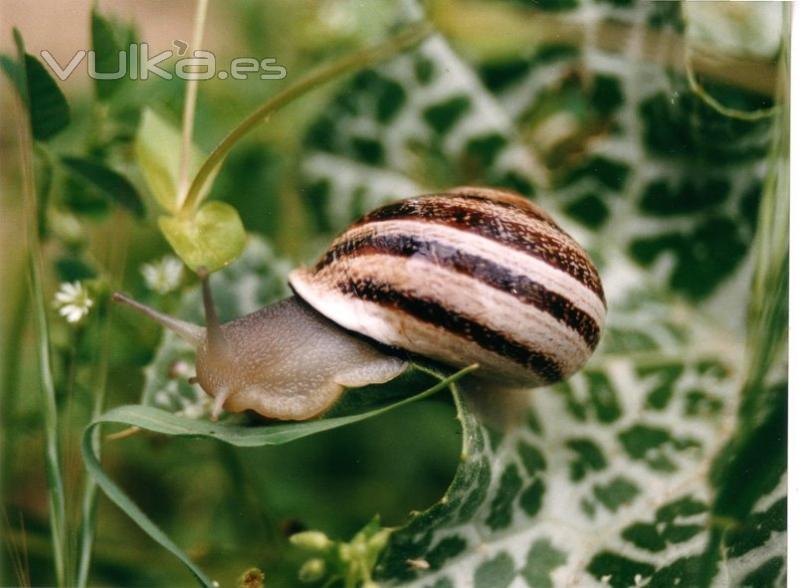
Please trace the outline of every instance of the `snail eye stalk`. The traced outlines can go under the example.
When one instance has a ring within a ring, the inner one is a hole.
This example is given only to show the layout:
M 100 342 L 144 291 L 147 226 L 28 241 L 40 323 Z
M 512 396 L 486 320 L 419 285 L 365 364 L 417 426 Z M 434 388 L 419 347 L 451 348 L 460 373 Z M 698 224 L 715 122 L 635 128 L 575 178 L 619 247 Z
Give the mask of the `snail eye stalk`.
M 206 323 L 206 331 L 208 340 L 208 344 L 214 353 L 220 352 L 225 353 L 230 349 L 224 335 L 218 316 L 213 299 L 213 295 L 211 290 L 209 274 L 205 268 L 200 268 L 197 273 L 201 281 L 203 301 Z
M 192 346 L 196 348 L 200 346 L 205 340 L 206 336 L 206 329 L 198 325 L 169 316 L 141 303 L 126 295 L 120 292 L 114 292 L 112 296 L 113 301 L 127 305 L 135 310 L 166 328 L 174 332 Z

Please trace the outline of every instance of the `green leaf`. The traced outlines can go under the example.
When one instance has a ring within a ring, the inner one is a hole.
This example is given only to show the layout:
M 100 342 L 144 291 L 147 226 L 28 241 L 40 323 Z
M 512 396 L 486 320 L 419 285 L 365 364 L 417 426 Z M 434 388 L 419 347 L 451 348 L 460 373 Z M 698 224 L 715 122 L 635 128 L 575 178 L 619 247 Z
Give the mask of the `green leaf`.
M 181 132 L 169 122 L 147 107 L 143 112 L 135 140 L 134 148 L 138 165 L 154 198 L 164 210 L 173 213 L 178 211 L 180 156 L 182 145 Z M 189 177 L 193 176 L 199 168 L 204 158 L 202 152 L 196 147 L 192 145 L 189 167 Z
M 17 62 L 10 56 L 4 53 L 0 55 L 0 68 L 17 89 L 21 88 L 22 81 L 19 79 L 20 71 Z
M 205 204 L 191 216 L 159 217 L 159 226 L 177 255 L 194 271 L 204 268 L 209 272 L 213 272 L 225 266 L 237 258 L 243 250 L 246 242 L 246 234 L 238 213 L 231 205 L 218 201 L 214 201 Z
M 119 424 L 138 427 L 161 434 L 184 436 L 202 436 L 217 439 L 238 447 L 258 447 L 268 445 L 279 445 L 336 428 L 372 418 L 399 407 L 425 398 L 445 388 L 474 368 L 465 368 L 423 391 L 399 401 L 393 402 L 375 409 L 350 415 L 306 421 L 260 426 L 247 426 L 187 418 L 160 409 L 138 405 L 131 405 L 114 408 L 103 415 L 95 424 L 102 422 Z
M 23 101 L 28 107 L 34 140 L 46 141 L 56 135 L 68 125 L 70 121 L 69 106 L 63 93 L 53 78 L 44 66 L 33 56 L 25 52 L 21 36 L 15 28 L 15 37 L 20 55 L 24 55 L 24 69 L 19 67 L 19 62 L 13 60 L 6 55 L 0 56 L 0 66 L 15 85 L 20 93 Z
M 101 163 L 84 158 L 74 157 L 63 157 L 61 161 L 69 170 L 98 189 L 105 197 L 125 208 L 140 218 L 144 217 L 145 211 L 144 205 L 135 187 L 126 177 Z
M 446 378 L 441 378 L 437 384 L 420 393 L 372 410 L 350 415 L 309 421 L 252 427 L 185 418 L 156 408 L 139 405 L 116 407 L 90 424 L 84 432 L 81 446 L 83 457 L 89 472 L 107 496 L 154 540 L 184 563 L 202 585 L 212 588 L 215 583 L 122 491 L 104 471 L 92 445 L 92 432 L 94 428 L 107 423 L 121 424 L 161 434 L 215 439 L 239 447 L 258 447 L 284 444 L 309 436 L 378 416 L 396 408 L 425 398 L 448 387 L 473 368 L 467 368 Z
M 101 74 L 113 75 L 120 74 L 117 79 L 103 79 L 95 78 L 94 82 L 97 98 L 102 101 L 107 101 L 127 83 L 130 73 L 127 69 L 130 45 L 135 43 L 135 34 L 132 26 L 126 26 L 105 16 L 94 6 L 91 13 L 91 30 L 92 48 L 95 54 L 95 71 Z
M 26 54 L 25 58 L 33 135 L 36 140 L 45 141 L 50 139 L 64 129 L 70 122 L 69 106 L 63 93 L 43 65 L 33 56 Z
M 79 257 L 74 255 L 66 255 L 59 258 L 55 262 L 55 269 L 59 280 L 63 282 L 69 282 L 85 280 L 94 278 L 98 275 L 95 270 Z

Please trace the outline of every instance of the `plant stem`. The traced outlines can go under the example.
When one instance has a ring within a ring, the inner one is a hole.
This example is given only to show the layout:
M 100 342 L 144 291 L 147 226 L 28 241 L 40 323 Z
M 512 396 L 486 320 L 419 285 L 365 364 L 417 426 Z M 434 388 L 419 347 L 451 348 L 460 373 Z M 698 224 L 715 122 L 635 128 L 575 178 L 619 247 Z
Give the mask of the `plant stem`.
M 14 299 L 9 309 L 9 326 L 4 335 L 4 344 L 2 349 L 3 365 L 1 380 L 3 384 L 0 396 L 0 504 L 11 504 L 5 495 L 13 489 L 11 481 L 15 472 L 15 451 L 19 429 L 16 418 L 17 405 L 19 397 L 20 367 L 25 359 L 23 352 L 25 347 L 22 342 L 28 324 L 29 310 L 29 297 L 25 278 L 17 279 L 9 277 L 9 283 L 15 283 Z M 18 548 L 19 541 L 6 540 L 10 550 L 10 558 L 15 571 L 17 583 L 24 585 L 26 567 L 22 564 L 22 555 L 27 553 Z M 11 584 L 2 565 L 0 565 L 0 585 Z M 5 535 L 11 526 L 7 519 L 7 512 L 4 512 L 2 530 Z M 20 272 L 14 271 L 12 275 L 16 276 L 25 271 Z
M 186 196 L 186 190 L 189 179 L 189 165 L 191 160 L 192 140 L 197 94 L 198 81 L 194 76 L 187 83 L 184 103 L 182 123 L 182 145 L 180 161 L 177 202 L 177 208 L 181 210 Z M 202 45 L 208 4 L 208 0 L 198 0 L 196 8 L 192 40 L 190 51 L 197 49 Z
M 66 586 L 65 566 L 66 540 L 64 488 L 60 457 L 59 422 L 51 364 L 50 342 L 44 291 L 44 263 L 38 233 L 37 199 L 32 159 L 33 145 L 31 121 L 25 105 L 28 101 L 27 92 L 27 80 L 23 65 L 19 66 L 22 83 L 19 88 L 26 96 L 14 93 L 14 107 L 20 153 L 20 166 L 25 216 L 25 228 L 28 253 L 28 274 L 37 340 L 38 363 L 42 401 L 45 442 L 45 455 L 49 501 L 50 525 L 52 538 L 56 580 L 59 586 Z M 21 38 L 16 35 L 20 64 L 24 64 L 25 53 Z
M 0 462 L 2 477 L 0 484 L 0 491 L 6 491 L 9 487 L 10 476 L 13 470 L 14 443 L 16 439 L 14 432 L 14 420 L 19 393 L 18 389 L 23 347 L 21 343 L 28 323 L 29 298 L 25 279 L 18 280 L 10 279 L 11 283 L 16 282 L 16 289 L 14 293 L 14 300 L 9 310 L 9 326 L 4 336 L 4 343 L 2 351 L 3 368 L 2 373 L 3 390 L 0 396 L 0 431 L 2 447 L 0 454 Z
M 92 559 L 96 527 L 97 482 L 88 474 L 85 479 L 81 507 L 81 521 L 78 546 L 79 550 L 78 567 L 75 584 L 80 588 L 87 586 Z M 94 391 L 94 398 L 91 421 L 96 420 L 103 412 L 106 401 L 110 345 L 111 325 L 107 302 L 97 316 L 97 321 L 100 331 L 100 348 L 95 381 L 92 387 Z M 127 231 L 122 239 L 112 239 L 108 265 L 113 290 L 118 287 L 123 273 L 127 251 Z M 99 459 L 101 452 L 101 427 L 93 429 L 91 442 L 95 453 Z M 119 210 L 113 226 L 119 227 L 123 222 L 122 214 Z
M 770 372 L 785 358 L 788 339 L 789 292 L 789 52 L 791 17 L 791 8 L 785 5 L 783 13 L 782 49 L 780 55 L 772 147 L 769 157 L 769 168 L 762 192 L 754 246 L 754 266 L 747 321 L 747 356 L 735 430 L 729 442 L 716 457 L 710 478 L 714 492 L 710 516 L 719 523 L 713 527 L 699 567 L 700 573 L 696 585 L 710 585 L 715 575 L 727 532 L 740 526 L 747 517 L 752 515 L 757 501 L 773 489 L 775 471 L 785 472 L 787 464 L 788 388 L 786 384 L 770 383 Z M 747 472 L 747 479 L 743 480 L 742 472 Z
M 748 312 L 748 324 L 747 343 L 749 360 L 745 390 L 746 394 L 760 388 L 770 368 L 783 353 L 786 342 L 788 325 L 789 203 L 789 40 L 788 24 L 791 18 L 787 8 L 784 12 L 783 46 L 779 63 L 780 67 L 776 95 L 776 114 L 772 126 L 773 139 L 769 157 L 769 166 L 762 193 L 754 245 L 755 263 Z M 746 397 L 744 406 L 748 407 Z
M 395 36 L 376 46 L 358 51 L 312 71 L 265 102 L 246 118 L 223 139 L 203 163 L 189 188 L 180 211 L 185 213 L 194 210 L 199 203 L 200 195 L 210 178 L 236 143 L 245 135 L 276 111 L 307 92 L 333 79 L 365 67 L 374 65 L 414 46 L 426 37 L 433 30 L 428 24 L 415 24 Z
M 97 485 L 92 476 L 86 476 L 84 483 L 81 506 L 81 521 L 78 544 L 79 553 L 78 566 L 75 585 L 80 588 L 87 586 L 92 558 L 92 554 L 96 527 L 96 507 Z M 107 312 L 97 313 L 101 331 L 101 347 L 97 379 L 93 387 L 95 393 L 91 421 L 95 420 L 103 412 L 106 394 L 108 367 L 108 350 L 110 334 L 110 320 Z M 92 433 L 92 445 L 96 454 L 100 457 L 101 433 L 99 426 Z

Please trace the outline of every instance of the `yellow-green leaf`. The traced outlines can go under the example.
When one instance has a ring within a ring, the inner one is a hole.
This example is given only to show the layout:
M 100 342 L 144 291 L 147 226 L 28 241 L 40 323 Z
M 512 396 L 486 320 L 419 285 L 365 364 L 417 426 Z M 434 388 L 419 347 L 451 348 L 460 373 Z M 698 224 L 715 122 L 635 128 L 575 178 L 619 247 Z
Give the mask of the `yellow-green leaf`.
M 163 209 L 170 212 L 178 212 L 179 181 L 182 141 L 180 130 L 150 109 L 144 109 L 135 142 L 135 152 L 138 165 L 153 196 Z M 192 145 L 188 170 L 189 180 L 193 177 L 205 157 L 198 148 Z
M 237 258 L 243 250 L 246 239 L 246 233 L 237 211 L 231 206 L 222 202 L 214 201 L 203 205 L 193 216 L 162 216 L 159 220 L 159 225 L 166 238 L 177 254 L 194 272 L 204 266 L 209 273 L 220 269 Z

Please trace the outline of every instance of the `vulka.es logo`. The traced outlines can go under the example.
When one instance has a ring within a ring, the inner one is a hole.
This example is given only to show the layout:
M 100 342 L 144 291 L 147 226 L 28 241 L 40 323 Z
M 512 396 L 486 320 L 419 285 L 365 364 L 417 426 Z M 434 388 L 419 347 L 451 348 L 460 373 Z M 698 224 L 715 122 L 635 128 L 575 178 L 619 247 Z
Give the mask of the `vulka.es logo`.
M 181 58 L 174 62 L 172 71 L 164 70 L 165 62 L 176 55 L 175 51 L 167 50 L 151 55 L 149 45 L 145 43 L 129 45 L 128 51 L 118 51 L 116 71 L 97 71 L 97 56 L 94 50 L 79 50 L 63 65 L 46 49 L 39 53 L 46 64 L 60 80 L 64 81 L 74 73 L 81 63 L 85 62 L 87 75 L 92 79 L 109 80 L 125 78 L 147 80 L 153 75 L 168 80 L 175 77 L 187 80 L 207 80 L 213 78 L 243 80 L 256 73 L 262 80 L 277 80 L 285 78 L 287 74 L 286 68 L 278 64 L 276 58 L 266 58 L 240 57 L 232 59 L 227 69 L 218 69 L 214 53 L 203 50 L 194 50 L 191 57 Z M 184 41 L 177 40 L 172 43 L 177 48 L 177 56 L 183 55 L 189 47 Z

